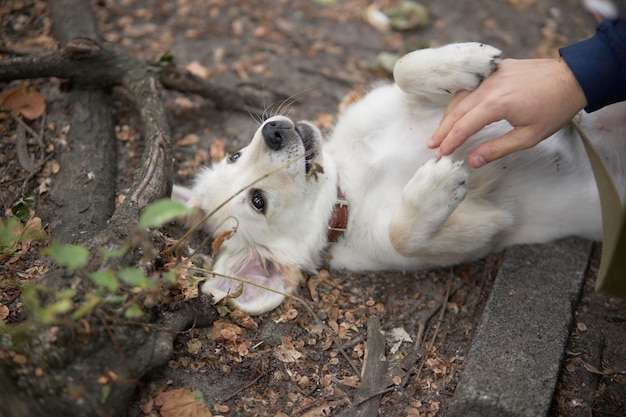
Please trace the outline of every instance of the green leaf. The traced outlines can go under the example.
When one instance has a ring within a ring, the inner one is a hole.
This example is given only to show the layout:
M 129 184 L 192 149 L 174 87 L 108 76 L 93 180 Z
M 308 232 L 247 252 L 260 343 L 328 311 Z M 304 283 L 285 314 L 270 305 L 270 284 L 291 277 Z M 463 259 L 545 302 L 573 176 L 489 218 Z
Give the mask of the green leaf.
M 31 196 L 27 197 L 21 199 L 17 202 L 11 207 L 11 213 L 21 221 L 25 223 L 29 220 L 30 216 L 30 208 L 34 205 L 35 199 Z
M 94 294 L 87 294 L 87 299 L 83 305 L 73 312 L 71 316 L 72 320 L 76 320 L 84 316 L 94 310 L 98 306 L 101 301 L 100 297 Z
M 127 319 L 135 319 L 140 317 L 143 313 L 141 309 L 135 304 L 134 304 L 130 306 L 130 307 L 126 309 L 124 313 L 124 317 Z
M 196 401 L 202 404 L 208 405 L 207 404 L 206 400 L 202 391 L 197 390 L 193 390 L 192 393 L 193 396 Z
M 85 247 L 60 243 L 58 242 L 52 242 L 51 245 L 43 250 L 43 254 L 46 255 L 51 256 L 59 265 L 67 267 L 71 272 L 86 265 L 89 257 L 89 252 Z
M 216 304 L 214 307 L 215 309 L 218 313 L 221 318 L 225 317 L 229 315 L 231 311 L 226 305 L 222 304 Z
M 175 283 L 176 281 L 176 273 L 173 271 L 168 271 L 163 273 L 162 272 L 162 276 L 167 282 L 171 283 Z
M 174 60 L 174 55 L 169 51 L 165 51 L 165 52 L 161 54 L 158 58 L 158 61 L 161 62 L 173 62 Z
M 155 284 L 150 279 L 146 277 L 141 269 L 136 267 L 128 267 L 120 270 L 118 274 L 120 279 L 127 284 L 134 287 L 149 288 L 154 288 Z
M 119 304 L 125 301 L 127 297 L 125 296 L 127 295 L 108 295 L 103 298 L 103 303 L 108 304 Z
M 242 283 L 240 283 L 236 290 L 232 293 L 229 294 L 224 297 L 225 302 L 226 300 L 235 299 L 242 295 L 244 288 L 244 284 Z
M 22 226 L 20 223 L 19 219 L 13 216 L 0 218 L 0 253 L 7 254 L 11 254 L 15 252 L 17 248 L 16 244 L 19 242 L 22 231 Z
M 100 404 L 104 404 L 103 405 L 106 403 L 111 392 L 111 386 L 109 385 L 104 385 L 101 390 L 101 392 L 99 400 Z
M 157 228 L 163 226 L 164 224 L 173 220 L 191 213 L 191 209 L 185 206 L 183 203 L 169 199 L 161 199 L 147 206 L 145 210 L 140 217 L 140 221 L 139 224 L 144 227 L 153 228 Z
M 108 270 L 101 270 L 103 271 L 98 271 L 91 274 L 90 273 L 90 277 L 94 283 L 101 287 L 107 288 L 111 293 L 116 293 L 119 287 L 119 283 L 118 280 L 112 271 Z

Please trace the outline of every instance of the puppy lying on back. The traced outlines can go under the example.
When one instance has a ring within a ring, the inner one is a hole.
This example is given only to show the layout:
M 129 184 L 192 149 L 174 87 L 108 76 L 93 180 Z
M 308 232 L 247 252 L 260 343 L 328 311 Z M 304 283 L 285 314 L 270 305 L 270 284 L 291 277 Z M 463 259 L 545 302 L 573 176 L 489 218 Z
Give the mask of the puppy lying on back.
M 200 173 L 191 189 L 175 186 L 173 197 L 208 213 L 242 189 L 246 188 L 208 219 L 204 229 L 215 237 L 228 230 L 234 233 L 221 245 L 213 270 L 218 274 L 203 284 L 202 291 L 220 299 L 238 290 L 240 283 L 220 275 L 235 276 L 290 294 L 303 278 L 302 272 L 315 272 L 327 253 L 331 268 L 352 270 L 412 270 L 471 261 L 514 244 L 544 242 L 573 235 L 596 240 L 601 239 L 601 215 L 597 187 L 583 146 L 575 131 L 567 127 L 532 149 L 515 153 L 475 171 L 466 167 L 467 154 L 479 143 L 497 137 L 511 128 L 506 122 L 492 124 L 471 138 L 451 156 L 437 160 L 426 144 L 437 126 L 448 101 L 457 91 L 475 89 L 482 79 L 494 71 L 500 59 L 500 51 L 484 44 L 466 43 L 416 51 L 399 60 L 394 70 L 395 84 L 378 87 L 342 114 L 327 141 L 313 124 L 275 115 L 258 128 L 249 145 Z M 610 127 L 600 125 L 599 118 L 611 119 L 611 108 L 582 117 L 582 124 L 603 155 L 612 157 L 608 162 L 620 190 L 626 189 L 626 141 Z M 243 293 L 230 301 L 234 306 L 254 315 L 277 307 L 285 297 L 252 285 L 244 285 Z

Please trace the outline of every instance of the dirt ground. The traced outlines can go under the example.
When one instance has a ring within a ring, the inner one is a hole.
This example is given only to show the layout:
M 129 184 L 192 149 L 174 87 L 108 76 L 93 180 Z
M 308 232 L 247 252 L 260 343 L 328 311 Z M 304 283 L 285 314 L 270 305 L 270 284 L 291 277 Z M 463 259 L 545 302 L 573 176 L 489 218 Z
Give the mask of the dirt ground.
M 496 255 L 474 264 L 417 273 L 387 273 L 357 274 L 322 271 L 300 288 L 299 295 L 309 301 L 316 317 L 294 300 L 269 313 L 253 318 L 232 312 L 209 328 L 194 328 L 176 338 L 175 353 L 166 367 L 152 371 L 143 379 L 129 416 L 175 416 L 161 394 L 185 387 L 208 405 L 214 416 L 308 416 L 347 415 L 355 400 L 366 351 L 367 323 L 376 316 L 385 332 L 387 361 L 390 371 L 381 385 L 380 416 L 445 416 L 502 255 Z M 169 51 L 178 65 L 221 84 L 284 96 L 283 102 L 266 102 L 266 108 L 315 121 L 324 129 L 331 128 L 339 102 L 349 93 L 390 77 L 384 66 L 388 55 L 458 41 L 481 41 L 501 48 L 508 57 L 554 57 L 558 47 L 592 35 L 596 21 L 577 1 L 563 0 L 440 0 L 422 3 L 428 7 L 426 26 L 406 31 L 380 30 L 366 16 L 367 7 L 395 8 L 399 1 L 337 0 L 147 0 L 103 0 L 92 3 L 103 38 L 137 57 L 152 60 Z M 550 416 L 626 416 L 626 336 L 626 302 L 593 293 L 593 276 L 596 266 L 592 264 L 577 310 L 576 318 Z M 175 182 L 186 184 L 209 158 L 209 143 L 223 140 L 231 151 L 245 145 L 257 127 L 260 114 L 245 111 L 218 112 L 213 102 L 191 95 L 165 91 L 164 96 L 175 144 Z M 63 108 L 31 123 L 33 129 L 45 131 L 43 145 L 27 141 L 26 152 L 45 164 L 34 174 L 30 174 L 20 153 L 17 122 L 5 113 L 0 120 L 0 194 L 3 214 L 22 197 L 35 196 L 37 213 L 48 213 L 55 208 L 47 189 L 55 179 L 57 146 L 63 139 Z M 56 47 L 50 38 L 45 2 L 34 0 L 10 0 L 0 5 L 0 54 L 35 53 Z M 45 265 L 35 254 L 12 264 L 0 265 L 0 313 L 6 323 L 15 323 L 23 317 L 18 287 L 7 283 L 34 281 L 45 271 Z M 142 148 L 135 115 L 128 111 L 122 91 L 115 94 L 116 132 L 119 142 L 118 189 L 122 195 Z M 28 81 L 51 100 L 64 89 L 60 80 Z

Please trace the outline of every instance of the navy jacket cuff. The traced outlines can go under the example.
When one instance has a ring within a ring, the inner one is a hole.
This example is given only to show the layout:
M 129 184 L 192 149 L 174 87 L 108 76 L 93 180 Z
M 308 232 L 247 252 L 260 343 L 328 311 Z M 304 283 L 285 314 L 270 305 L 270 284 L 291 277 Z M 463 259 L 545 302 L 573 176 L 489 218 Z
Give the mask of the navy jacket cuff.
M 595 36 L 591 38 L 560 49 L 560 54 L 573 72 L 585 95 L 587 102 L 586 112 L 592 112 L 615 102 L 626 100 L 626 25 L 618 21 L 606 21 L 599 23 Z

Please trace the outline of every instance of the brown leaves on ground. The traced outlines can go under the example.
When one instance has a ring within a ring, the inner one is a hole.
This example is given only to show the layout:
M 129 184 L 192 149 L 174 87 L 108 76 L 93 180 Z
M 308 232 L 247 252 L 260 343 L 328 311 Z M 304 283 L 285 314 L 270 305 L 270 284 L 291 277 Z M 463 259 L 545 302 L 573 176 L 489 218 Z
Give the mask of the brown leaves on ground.
M 274 357 L 280 361 L 284 363 L 290 363 L 294 362 L 302 357 L 302 353 L 298 350 L 296 348 L 290 337 L 284 336 L 286 337 L 282 337 L 282 343 L 274 349 Z
M 154 399 L 154 404 L 160 408 L 160 413 L 162 417 L 212 417 L 212 413 L 207 405 L 199 400 L 193 392 L 185 388 L 180 388 L 159 393 Z
M 32 87 L 28 86 L 22 82 L 19 88 L 7 90 L 0 93 L 0 109 L 7 111 L 11 111 L 17 115 L 20 115 L 30 120 L 36 119 L 43 115 L 46 109 L 45 98 Z
M 233 355 L 242 357 L 247 355 L 252 344 L 251 340 L 245 340 L 246 330 L 227 319 L 215 321 L 208 332 L 208 338 L 219 342 Z

